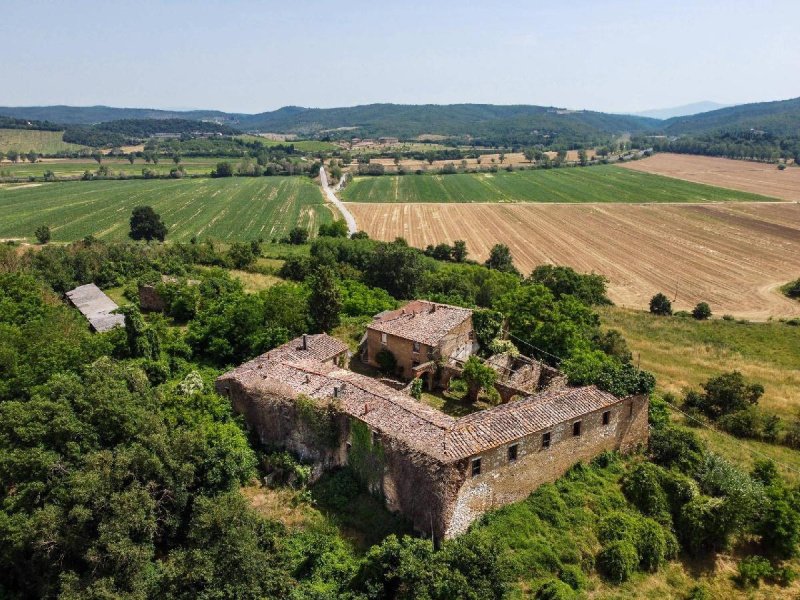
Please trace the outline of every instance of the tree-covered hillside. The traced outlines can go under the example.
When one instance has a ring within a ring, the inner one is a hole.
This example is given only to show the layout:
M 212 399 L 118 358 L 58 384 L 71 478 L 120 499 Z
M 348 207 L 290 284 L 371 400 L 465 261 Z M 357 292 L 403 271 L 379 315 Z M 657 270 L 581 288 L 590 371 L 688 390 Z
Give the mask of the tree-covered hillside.
M 664 122 L 665 133 L 675 135 L 687 134 L 694 135 L 719 131 L 731 131 L 757 129 L 778 136 L 800 136 L 800 97 L 788 100 L 739 105 L 690 116 L 673 118 Z

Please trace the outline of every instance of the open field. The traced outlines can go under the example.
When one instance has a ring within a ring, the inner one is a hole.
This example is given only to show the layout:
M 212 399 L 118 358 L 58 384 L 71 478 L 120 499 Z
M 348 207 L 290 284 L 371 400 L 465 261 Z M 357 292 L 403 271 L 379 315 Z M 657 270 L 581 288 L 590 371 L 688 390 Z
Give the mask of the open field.
M 54 154 L 59 152 L 81 150 L 82 146 L 75 144 L 63 142 L 63 131 L 48 131 L 17 129 L 0 129 L 0 151 L 4 152 L 15 150 L 21 153 L 26 153 L 32 150 L 38 153 L 47 154 Z
M 339 149 L 339 146 L 331 142 L 315 140 L 287 140 L 285 141 L 273 139 L 261 135 L 243 134 L 236 137 L 247 142 L 257 141 L 268 147 L 280 145 L 292 145 L 298 150 L 304 152 L 327 152 Z
M 609 278 L 609 295 L 618 305 L 644 308 L 654 293 L 662 291 L 675 299 L 675 309 L 691 309 L 698 301 L 707 301 L 716 315 L 727 313 L 750 319 L 800 315 L 800 304 L 780 294 L 777 287 L 798 276 L 800 249 L 800 203 L 737 203 L 698 205 L 550 204 L 388 204 L 348 203 L 360 227 L 372 237 L 389 241 L 400 235 L 416 247 L 464 239 L 473 259 L 485 260 L 492 245 L 501 242 L 510 246 L 516 264 L 525 274 L 540 263 L 566 264 L 584 272 L 598 272 Z
M 356 177 L 343 191 L 343 200 L 354 202 L 463 202 L 565 202 L 574 203 L 597 202 L 703 202 L 730 201 L 762 201 L 770 199 L 763 196 L 704 185 L 602 165 L 589 167 L 472 174 L 386 176 L 372 177 Z
M 730 370 L 740 370 L 747 378 L 765 385 L 765 393 L 760 404 L 784 417 L 794 417 L 800 409 L 800 327 L 774 321 L 766 323 L 742 323 L 715 318 L 708 321 L 699 321 L 689 318 L 654 316 L 647 312 L 611 307 L 599 308 L 604 327 L 620 330 L 628 342 L 636 361 L 641 361 L 641 367 L 655 373 L 660 388 L 680 395 L 685 388 L 696 387 L 710 378 Z
M 85 171 L 96 172 L 99 164 L 90 158 L 80 159 L 42 159 L 35 163 L 22 162 L 14 163 L 7 161 L 0 162 L 0 172 L 16 178 L 35 177 L 42 177 L 47 170 L 53 171 L 58 178 L 79 178 Z M 130 176 L 141 175 L 143 169 L 147 168 L 160 174 L 167 175 L 175 165 L 171 159 L 161 158 L 158 164 L 147 163 L 142 159 L 136 159 L 132 165 L 127 159 L 111 158 L 104 158 L 101 164 L 107 166 L 113 175 L 117 176 L 121 172 Z M 217 163 L 225 161 L 229 162 L 235 166 L 240 159 L 232 158 L 202 157 L 196 158 L 189 157 L 182 159 L 181 164 L 189 175 L 208 175 Z
M 42 224 L 50 225 L 54 241 L 72 241 L 91 234 L 104 239 L 122 240 L 126 238 L 131 211 L 135 206 L 150 205 L 162 216 L 169 229 L 168 240 L 187 240 L 194 236 L 230 240 L 270 239 L 283 236 L 297 224 L 314 230 L 319 223 L 331 221 L 331 211 L 324 204 L 320 190 L 310 179 L 299 177 L 250 178 L 102 181 L 50 183 L 34 187 L 0 188 L 0 238 L 31 237 L 36 227 Z
M 748 192 L 752 192 L 786 200 L 800 200 L 800 167 L 790 167 L 782 171 L 772 164 L 712 157 L 664 153 L 660 153 L 646 159 L 625 163 L 624 168 L 640 172 L 657 174 L 684 180 Z

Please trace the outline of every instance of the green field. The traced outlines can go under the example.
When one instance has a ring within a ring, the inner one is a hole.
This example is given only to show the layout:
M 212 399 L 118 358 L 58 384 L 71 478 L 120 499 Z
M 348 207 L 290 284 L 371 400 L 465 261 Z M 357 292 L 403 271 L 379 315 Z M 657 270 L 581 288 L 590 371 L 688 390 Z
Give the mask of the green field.
M 314 140 L 293 140 L 283 141 L 273 140 L 257 135 L 245 134 L 236 137 L 245 141 L 250 142 L 257 141 L 268 147 L 280 145 L 293 145 L 298 151 L 305 152 L 327 152 L 335 150 L 339 148 L 337 145 L 330 142 Z
M 4 152 L 15 150 L 21 153 L 26 153 L 32 150 L 41 154 L 54 154 L 60 152 L 80 150 L 82 146 L 75 144 L 63 142 L 63 131 L 48 131 L 17 129 L 0 129 L 0 151 Z
M 759 195 L 705 185 L 605 165 L 589 167 L 472 174 L 383 176 L 373 177 L 356 177 L 343 192 L 344 200 L 352 202 L 393 202 L 410 203 L 463 202 L 563 202 L 567 203 L 608 202 L 640 203 L 645 202 L 705 202 L 728 201 L 764 201 L 772 199 Z
M 50 226 L 54 241 L 73 241 L 91 234 L 102 239 L 121 240 L 126 238 L 131 211 L 135 206 L 150 205 L 162 216 L 169 229 L 168 240 L 188 240 L 193 236 L 230 240 L 270 239 L 284 236 L 287 231 L 298 224 L 313 229 L 332 218 L 330 210 L 325 206 L 320 190 L 310 179 L 301 177 L 262 177 L 210 179 L 100 181 L 33 184 L 34 186 L 0 186 L 0 238 L 32 238 L 36 227 L 43 224 Z
M 80 159 L 45 159 L 36 163 L 21 162 L 13 163 L 6 161 L 0 164 L 0 176 L 8 176 L 17 178 L 42 177 L 47 170 L 53 171 L 58 178 L 79 178 L 85 171 L 96 172 L 99 164 L 90 158 Z M 132 165 L 127 159 L 113 158 L 104 158 L 101 164 L 109 168 L 113 176 L 123 173 L 129 176 L 141 175 L 143 169 L 147 168 L 160 174 L 167 175 L 175 165 L 171 159 L 162 157 L 157 165 L 152 163 L 146 163 L 143 159 L 137 158 Z M 199 157 L 201 158 L 186 157 L 180 163 L 189 175 L 208 175 L 218 162 L 229 162 L 235 167 L 240 159 L 235 158 Z

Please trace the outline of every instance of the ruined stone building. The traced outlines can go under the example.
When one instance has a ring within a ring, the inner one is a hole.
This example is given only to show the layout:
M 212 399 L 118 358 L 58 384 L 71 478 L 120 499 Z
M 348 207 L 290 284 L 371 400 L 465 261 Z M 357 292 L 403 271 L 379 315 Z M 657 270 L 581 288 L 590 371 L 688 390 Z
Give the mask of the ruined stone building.
M 89 283 L 66 292 L 67 298 L 84 316 L 88 321 L 92 329 L 97 332 L 104 332 L 125 324 L 125 315 L 113 313 L 118 309 L 118 305 L 93 283 Z
M 551 387 L 541 381 L 557 379 L 550 373 L 525 373 L 523 383 L 529 388 L 534 377 L 536 393 L 460 418 L 449 416 L 371 378 L 344 368 L 347 345 L 325 334 L 303 336 L 246 363 L 218 378 L 217 391 L 228 398 L 265 445 L 286 449 L 314 465 L 315 473 L 348 464 L 372 491 L 384 497 L 387 508 L 403 513 L 419 532 L 441 539 L 459 535 L 484 511 L 525 498 L 540 484 L 554 480 L 579 461 L 586 461 L 606 450 L 629 451 L 646 442 L 648 435 L 646 396 L 619 398 L 592 386 L 575 388 L 558 385 Z M 420 355 L 444 346 L 460 349 L 471 340 L 469 315 L 463 320 L 454 312 L 441 321 L 457 335 L 440 337 L 435 326 L 430 337 L 419 340 Z M 435 324 L 446 311 L 437 306 L 437 310 L 385 319 L 371 330 L 412 344 L 416 340 L 397 326 L 397 322 L 412 322 L 424 313 Z M 413 347 L 407 359 L 414 361 Z
M 378 367 L 378 355 L 383 350 L 390 351 L 397 361 L 397 373 L 408 380 L 417 377 L 425 378 L 430 389 L 434 384 L 432 378 L 436 370 L 436 363 L 442 359 L 465 361 L 477 348 L 472 321 L 472 311 L 464 308 L 421 300 L 414 300 L 401 309 L 379 313 L 368 326 L 361 348 L 363 362 Z

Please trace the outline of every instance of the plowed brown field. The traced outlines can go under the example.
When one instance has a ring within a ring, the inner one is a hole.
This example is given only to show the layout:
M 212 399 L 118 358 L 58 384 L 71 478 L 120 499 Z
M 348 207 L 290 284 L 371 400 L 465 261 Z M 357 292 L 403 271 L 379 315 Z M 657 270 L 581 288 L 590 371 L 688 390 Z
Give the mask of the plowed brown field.
M 661 291 L 675 299 L 675 309 L 691 309 L 698 301 L 708 301 L 717 316 L 727 313 L 754 320 L 800 315 L 800 303 L 783 297 L 775 288 L 800 275 L 800 203 L 737 203 L 680 205 L 476 204 L 385 204 L 347 203 L 361 228 L 377 239 L 390 240 L 400 235 L 416 247 L 465 239 L 472 258 L 484 260 L 493 244 L 501 242 L 510 246 L 516 264 L 524 273 L 541 263 L 569 265 L 583 272 L 596 272 L 608 276 L 610 297 L 619 305 L 644 308 L 654 293 Z
M 625 163 L 618 166 L 638 171 L 672 177 L 689 181 L 760 194 L 776 198 L 795 201 L 800 200 L 800 167 L 791 166 L 781 172 L 772 164 L 712 157 L 677 154 L 660 153 L 645 159 Z

